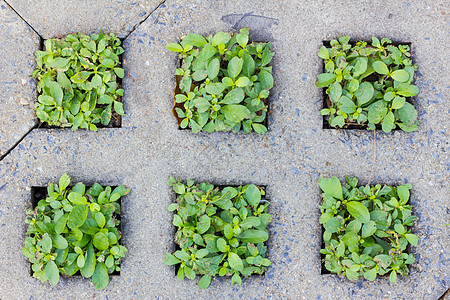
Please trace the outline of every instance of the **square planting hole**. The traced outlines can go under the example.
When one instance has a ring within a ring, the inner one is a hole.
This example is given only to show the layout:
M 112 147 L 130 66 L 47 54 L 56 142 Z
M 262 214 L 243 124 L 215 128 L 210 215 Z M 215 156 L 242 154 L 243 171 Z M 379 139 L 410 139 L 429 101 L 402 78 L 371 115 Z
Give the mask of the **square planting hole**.
M 319 219 L 321 226 L 321 274 L 339 274 L 353 281 L 363 278 L 372 281 L 378 276 L 389 277 L 391 282 L 395 282 L 398 276 L 408 276 L 411 264 L 416 260 L 411 252 L 411 246 L 417 246 L 418 237 L 411 232 L 417 218 L 413 215 L 413 208 L 409 201 L 412 185 L 408 184 L 398 186 L 384 185 L 379 184 L 375 185 L 357 186 L 358 178 L 348 178 L 344 188 L 336 177 L 320 179 L 319 183 L 322 193 L 321 215 Z
M 270 264 L 267 245 L 271 235 L 267 227 L 273 219 L 268 212 L 269 200 L 265 198 L 266 186 L 244 185 L 215 185 L 203 183 L 197 185 L 191 181 L 184 183 L 170 179 L 169 183 L 174 189 L 176 196 L 168 210 L 174 212 L 172 223 L 174 227 L 174 242 L 170 253 L 166 253 L 165 265 L 175 265 L 175 274 L 178 278 L 185 277 L 192 279 L 199 275 L 199 286 L 204 287 L 208 286 L 212 277 L 220 281 L 222 277 L 230 277 L 233 283 L 240 283 L 243 278 L 256 275 L 264 275 Z M 241 269 L 245 274 L 240 273 L 240 278 L 233 273 Z M 195 211 L 199 213 L 187 216 L 186 211 Z M 183 261 L 187 266 L 180 267 Z M 196 269 L 193 262 L 199 267 Z M 208 284 L 204 283 L 208 280 Z
M 414 78 L 415 70 L 411 52 L 411 43 L 397 41 L 390 43 L 384 40 L 364 41 L 367 45 L 363 47 L 355 40 L 349 40 L 345 47 L 349 47 L 345 54 L 337 54 L 342 51 L 342 36 L 339 41 L 323 41 L 323 46 L 318 54 L 322 59 L 322 72 L 315 83 L 322 87 L 322 101 L 323 129 L 369 129 L 369 120 L 373 121 L 376 129 L 388 132 L 392 130 L 403 130 L 408 132 L 416 130 L 418 125 L 417 114 L 412 97 L 419 93 L 418 87 L 414 85 Z M 356 53 L 348 59 L 352 52 Z M 369 107 L 376 102 L 373 108 Z M 337 79 L 332 78 L 333 73 Z M 338 65 L 340 70 L 336 72 Z M 378 48 L 372 45 L 378 45 Z
M 41 255 L 49 253 L 56 256 L 54 260 L 55 265 L 66 270 L 68 274 L 64 274 L 60 272 L 60 276 L 90 277 L 96 288 L 102 289 L 109 283 L 103 279 L 99 282 L 94 282 L 92 276 L 84 276 L 89 273 L 88 267 L 82 272 L 80 266 L 87 266 L 90 256 L 93 257 L 90 265 L 93 273 L 102 262 L 109 277 L 120 275 L 120 263 L 127 251 L 121 242 L 122 233 L 121 214 L 121 200 L 129 191 L 123 186 L 102 186 L 96 183 L 89 186 L 84 186 L 84 192 L 81 184 L 69 185 L 71 179 L 66 176 L 64 184 L 61 178 L 59 186 L 68 184 L 63 191 L 64 199 L 58 198 L 47 203 L 45 217 L 40 217 L 36 213 L 36 209 L 41 201 L 45 201 L 49 196 L 48 187 L 31 187 L 31 194 L 32 214 L 27 213 L 27 233 L 25 241 L 25 250 L 21 251 L 30 261 L 30 275 L 40 274 L 37 266 L 33 271 L 33 263 L 29 258 L 37 258 Z M 29 250 L 33 237 L 36 241 L 33 247 L 42 249 L 42 251 L 33 252 Z M 55 183 L 52 194 L 58 194 Z M 44 266 L 42 273 L 46 274 Z M 92 250 L 89 249 L 92 242 Z M 58 218 L 57 214 L 62 214 Z M 43 278 L 37 275 L 39 279 Z
M 172 111 L 178 123 L 179 129 L 189 129 L 196 133 L 203 131 L 209 132 L 224 131 L 231 131 L 235 133 L 242 131 L 246 133 L 255 132 L 263 135 L 268 130 L 268 120 L 270 92 L 274 83 L 271 63 L 274 53 L 270 42 L 259 42 L 249 41 L 249 29 L 241 29 L 240 33 L 231 33 L 219 32 L 207 37 L 195 34 L 190 34 L 181 39 L 181 43 L 168 43 L 167 48 L 172 51 L 179 53 L 180 59 L 175 74 L 176 83 L 174 95 L 174 105 Z
M 123 63 L 123 40 L 111 34 L 98 33 L 93 35 L 73 34 L 40 41 L 40 49 L 35 54 L 37 63 L 37 67 L 33 74 L 37 83 L 37 100 L 35 110 L 39 123 L 36 128 L 55 128 L 60 129 L 64 128 L 94 130 L 101 128 L 122 128 L 122 115 L 124 115 L 122 81 L 124 76 Z

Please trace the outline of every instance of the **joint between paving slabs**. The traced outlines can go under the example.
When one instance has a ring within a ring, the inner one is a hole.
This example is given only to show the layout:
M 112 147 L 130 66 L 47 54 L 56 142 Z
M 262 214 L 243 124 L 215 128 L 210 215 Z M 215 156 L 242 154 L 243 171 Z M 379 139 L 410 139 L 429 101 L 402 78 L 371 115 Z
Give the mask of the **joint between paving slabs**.
M 131 31 L 126 35 L 125 36 L 122 41 L 123 42 L 138 28 L 140 27 L 142 23 L 143 23 L 157 10 L 167 1 L 165 0 L 164 0 L 160 2 L 157 7 L 150 12 L 143 20 L 139 22 L 135 25 L 133 27 Z
M 23 140 L 30 132 L 38 127 L 38 123 L 36 121 L 35 123 L 20 139 L 9 149 L 2 155 L 0 157 L 0 162 L 14 150 Z
M 3 1 L 8 5 L 8 6 L 10 9 L 14 11 L 14 13 L 16 13 L 22 20 L 24 22 L 39 36 L 41 40 L 43 39 L 39 32 L 32 26 L 31 25 L 31 24 L 27 22 L 25 18 L 20 15 L 13 7 L 13 6 L 9 4 L 6 0 Z

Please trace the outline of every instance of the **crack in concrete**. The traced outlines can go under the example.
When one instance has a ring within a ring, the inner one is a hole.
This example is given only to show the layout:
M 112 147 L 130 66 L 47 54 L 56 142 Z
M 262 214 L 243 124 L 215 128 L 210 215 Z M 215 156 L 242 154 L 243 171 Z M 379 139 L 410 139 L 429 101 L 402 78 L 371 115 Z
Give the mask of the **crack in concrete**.
M 6 0 L 3 1 L 8 5 L 8 7 L 16 13 L 30 28 L 39 36 L 42 41 L 43 38 L 42 37 L 37 30 L 26 21 L 25 18 L 22 17 Z
M 29 133 L 33 130 L 38 127 L 38 123 L 35 123 L 20 139 L 9 149 L 2 155 L 0 157 L 0 162 L 18 146 Z
M 132 30 L 123 38 L 123 42 L 124 41 L 139 27 L 157 10 L 166 2 L 166 0 L 162 0 L 164 1 L 160 2 L 158 6 L 153 10 L 141 21 L 135 25 L 134 26 Z

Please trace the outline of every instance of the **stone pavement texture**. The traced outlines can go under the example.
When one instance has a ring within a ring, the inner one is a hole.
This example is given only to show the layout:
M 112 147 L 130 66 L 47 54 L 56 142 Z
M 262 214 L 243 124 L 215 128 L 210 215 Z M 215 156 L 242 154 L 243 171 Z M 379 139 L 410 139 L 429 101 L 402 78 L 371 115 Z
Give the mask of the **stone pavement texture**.
M 166 1 L 159 6 L 159 1 L 118 1 L 104 6 L 99 2 L 78 4 L 74 1 L 42 1 L 43 5 L 22 0 L 8 0 L 10 6 L 0 0 L 0 69 L 4 78 L 0 82 L 0 147 L 5 154 L 34 124 L 33 104 L 36 98 L 33 81 L 29 79 L 34 66 L 33 55 L 39 44 L 39 36 L 46 38 L 79 30 L 88 33 L 102 28 L 119 33 L 124 39 L 125 94 L 123 99 L 126 112 L 121 128 L 101 129 L 97 132 L 39 129 L 34 129 L 0 161 L 0 299 L 335 299 L 437 299 L 450 287 L 449 223 L 448 146 L 448 116 L 449 68 L 447 64 L 449 31 L 448 1 L 308 1 Z M 420 237 L 418 247 L 411 247 L 416 259 L 409 278 L 401 278 L 393 285 L 387 278 L 355 282 L 333 275 L 322 275 L 320 262 L 321 230 L 318 220 L 319 216 L 320 191 L 317 182 L 319 176 L 336 176 L 342 180 L 348 175 L 358 176 L 361 184 L 367 184 L 374 155 L 373 132 L 354 130 L 323 130 L 320 113 L 323 92 L 314 85 L 315 77 L 321 72 L 322 64 L 317 54 L 323 40 L 337 38 L 341 34 L 369 41 L 372 35 L 412 43 L 413 60 L 420 66 L 415 81 L 421 92 L 414 100 L 419 112 L 420 129 L 415 133 L 396 132 L 376 134 L 376 159 L 371 183 L 413 184 L 412 203 L 419 219 L 413 230 Z M 178 281 L 173 268 L 163 265 L 164 254 L 173 249 L 172 214 L 166 210 L 175 196 L 165 184 L 169 175 L 219 184 L 266 184 L 274 220 L 270 227 L 269 254 L 272 264 L 265 276 L 251 277 L 240 286 L 230 285 L 229 279 L 215 279 L 207 290 L 198 290 L 197 281 Z M 30 186 L 43 186 L 55 180 L 65 171 L 76 181 L 114 185 L 123 184 L 133 191 L 123 199 L 123 242 L 129 251 L 122 265 L 121 275 L 113 277 L 105 291 L 96 291 L 87 279 L 65 278 L 55 287 L 41 283 L 29 275 L 29 264 L 20 252 L 25 234 L 25 209 L 30 207 Z M 181 36 L 191 33 L 207 34 L 238 29 L 251 26 L 251 39 L 258 41 L 271 41 L 276 54 L 272 63 L 275 81 L 270 100 L 269 132 L 265 135 L 222 133 L 196 135 L 187 130 L 179 130 L 171 111 L 175 83 L 174 72 L 178 62 L 177 55 L 165 49 L 166 43 L 179 41 Z M 21 96 L 31 104 L 21 105 Z

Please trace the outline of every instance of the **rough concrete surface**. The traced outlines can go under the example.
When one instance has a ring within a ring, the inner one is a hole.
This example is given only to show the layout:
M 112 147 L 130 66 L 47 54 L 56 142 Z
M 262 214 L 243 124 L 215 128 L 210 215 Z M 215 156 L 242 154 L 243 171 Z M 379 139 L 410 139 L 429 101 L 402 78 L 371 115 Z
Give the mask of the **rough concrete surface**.
M 30 77 L 31 73 L 35 66 L 35 60 L 33 54 L 39 47 L 39 38 L 31 28 L 12 10 L 7 5 L 4 1 L 0 1 L 0 75 L 1 73 L 0 85 L 0 158 L 22 138 L 36 123 L 32 105 L 35 99 L 35 83 Z
M 148 19 L 135 29 L 125 41 L 124 67 L 126 71 L 124 103 L 127 115 L 118 129 L 101 129 L 97 132 L 34 129 L 0 163 L 0 299 L 331 299 L 437 299 L 450 287 L 449 264 L 449 210 L 447 109 L 449 86 L 448 49 L 448 5 L 443 1 L 341 1 L 168 1 L 152 13 Z M 413 230 L 419 237 L 419 245 L 411 248 L 416 258 L 409 278 L 400 278 L 394 285 L 386 278 L 378 278 L 374 281 L 351 282 L 335 275 L 320 275 L 321 228 L 318 222 L 319 215 L 320 191 L 317 182 L 319 176 L 337 176 L 342 180 L 348 175 L 358 176 L 362 184 L 368 183 L 374 154 L 373 134 L 365 130 L 322 130 L 321 102 L 322 91 L 313 84 L 323 65 L 317 55 L 323 40 L 337 38 L 341 33 L 367 41 L 373 35 L 412 43 L 412 51 L 419 68 L 415 81 L 421 93 L 413 100 L 419 111 L 420 129 L 412 134 L 398 131 L 388 134 L 376 132 L 376 159 L 371 183 L 402 184 L 409 181 L 413 186 L 411 201 L 419 219 Z M 230 285 L 230 279 L 215 279 L 207 290 L 198 289 L 196 280 L 178 281 L 173 268 L 163 265 L 164 254 L 173 249 L 172 215 L 166 208 L 175 197 L 165 183 L 169 175 L 221 184 L 266 184 L 274 220 L 270 227 L 269 254 L 272 264 L 266 275 L 245 279 L 242 286 Z M 25 233 L 24 210 L 30 206 L 30 187 L 43 185 L 56 180 L 65 171 L 76 181 L 117 185 L 122 183 L 133 190 L 123 200 L 123 242 L 129 251 L 122 264 L 121 275 L 113 278 L 106 290 L 96 291 L 87 279 L 65 278 L 54 288 L 29 276 L 29 264 L 20 252 Z M 171 113 L 177 56 L 164 48 L 166 43 L 177 41 L 187 33 L 210 34 L 220 30 L 226 31 L 251 26 L 251 39 L 259 41 L 272 41 L 276 54 L 272 63 L 276 85 L 271 92 L 271 109 L 268 134 L 264 135 L 237 133 L 196 134 L 180 129 Z M 56 17 L 57 12 L 36 9 L 31 21 L 22 15 L 39 32 L 45 18 Z M 72 31 L 68 24 L 55 22 L 46 29 L 46 36 Z M 27 1 L 9 0 L 18 7 L 26 6 Z M 155 7 L 144 2 L 142 7 L 149 11 Z M 84 26 L 100 26 L 96 19 Z M 12 43 L 2 38 L 0 45 Z M 7 56 L 15 57 L 14 53 L 6 52 Z M 19 35 L 27 35 L 26 28 Z M 11 132 L 17 129 L 7 125 Z M 72 3 L 73 14 L 77 11 Z

